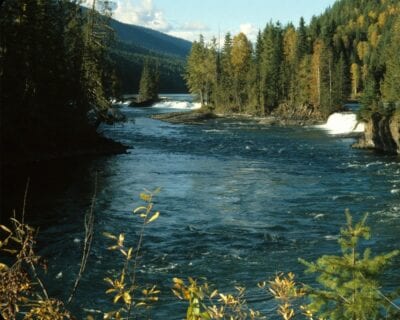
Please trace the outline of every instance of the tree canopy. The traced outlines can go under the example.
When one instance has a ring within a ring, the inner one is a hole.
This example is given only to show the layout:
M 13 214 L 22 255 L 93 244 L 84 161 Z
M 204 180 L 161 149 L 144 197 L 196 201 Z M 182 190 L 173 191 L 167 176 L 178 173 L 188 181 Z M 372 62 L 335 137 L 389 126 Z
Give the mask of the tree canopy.
M 303 105 L 310 107 L 326 117 L 333 112 L 340 109 L 347 100 L 360 100 L 364 106 L 362 112 L 367 118 L 373 111 L 383 112 L 389 104 L 394 108 L 399 108 L 399 76 L 400 26 L 400 3 L 394 0 L 342 0 L 337 2 L 320 16 L 312 18 L 308 26 L 302 17 L 297 28 L 291 24 L 283 26 L 279 23 L 269 22 L 259 34 L 253 46 L 243 33 L 233 36 L 227 33 L 222 49 L 217 51 L 213 42 L 206 44 L 203 38 L 193 44 L 186 72 L 187 83 L 190 91 L 199 95 L 202 103 L 222 111 L 253 113 L 262 115 L 272 112 L 281 105 L 293 108 Z
M 95 0 L 90 10 L 83 10 L 78 1 L 60 0 L 54 1 L 24 0 L 7 0 L 1 3 L 0 28 L 0 91 L 2 152 L 7 155 L 16 154 L 23 154 L 34 149 L 38 152 L 58 149 L 62 146 L 67 149 L 77 143 L 96 135 L 95 130 L 88 125 L 88 111 L 94 112 L 98 118 L 106 118 L 110 97 L 115 96 L 116 82 L 112 61 L 109 54 L 109 48 L 114 34 L 109 27 L 109 19 L 111 12 L 108 1 Z

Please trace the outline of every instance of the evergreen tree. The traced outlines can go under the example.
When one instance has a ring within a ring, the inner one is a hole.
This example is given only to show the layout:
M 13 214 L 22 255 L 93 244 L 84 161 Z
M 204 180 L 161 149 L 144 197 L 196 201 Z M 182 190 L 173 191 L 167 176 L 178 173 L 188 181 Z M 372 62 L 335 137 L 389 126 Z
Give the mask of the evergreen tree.
M 370 249 L 366 249 L 362 255 L 358 252 L 360 239 L 370 239 L 370 229 L 365 224 L 366 216 L 354 226 L 351 215 L 346 211 L 347 225 L 341 231 L 339 242 L 342 252 L 342 256 L 328 255 L 322 256 L 315 262 L 311 263 L 301 259 L 300 260 L 307 268 L 307 273 L 318 273 L 317 281 L 322 288 L 306 288 L 309 294 L 310 302 L 306 309 L 319 318 L 337 320 L 346 319 L 361 320 L 382 319 L 387 318 L 394 319 L 392 312 L 397 311 L 392 309 L 391 300 L 381 293 L 378 280 L 383 270 L 399 252 L 398 250 L 385 254 L 372 257 Z
M 305 55 L 310 53 L 310 49 L 305 22 L 303 17 L 300 18 L 299 26 L 297 32 L 296 43 L 296 52 L 297 60 L 300 61 Z
M 217 92 L 219 104 L 215 107 L 218 109 L 222 109 L 222 111 L 233 109 L 234 99 L 233 78 L 232 74 L 233 68 L 231 62 L 232 40 L 230 33 L 226 33 L 224 41 L 224 44 L 220 54 L 220 74 L 218 84 L 218 92 Z
M 400 52 L 400 15 L 395 21 L 392 26 L 391 34 L 391 38 L 386 50 L 386 72 L 381 86 L 382 96 L 383 100 L 391 104 L 397 104 L 400 110 L 400 60 L 399 56 Z
M 351 87 L 350 84 L 348 67 L 343 54 L 341 52 L 340 57 L 336 63 L 334 63 L 333 79 L 332 92 L 332 100 L 333 110 L 340 109 L 345 102 L 349 96 Z
M 259 30 L 255 46 L 255 50 L 249 73 L 248 88 L 249 103 L 249 107 L 247 108 L 250 112 L 261 116 L 265 115 L 265 111 L 262 107 L 261 100 L 261 94 L 262 90 L 261 83 L 261 64 L 262 60 L 261 59 L 263 43 L 262 42 L 262 34 Z
M 212 99 L 211 95 L 213 87 L 216 85 L 217 73 L 217 57 L 215 43 L 208 49 L 205 43 L 202 35 L 198 41 L 194 42 L 190 53 L 188 59 L 185 76 L 190 92 L 198 95 L 202 106 L 209 106 Z
M 279 104 L 281 91 L 281 63 L 283 54 L 282 53 L 282 42 L 280 26 L 269 23 L 266 27 L 263 33 L 263 45 L 261 57 L 261 68 L 260 72 L 261 76 L 261 108 L 270 111 Z
M 156 101 L 158 98 L 158 83 L 159 81 L 158 72 L 152 68 L 151 68 L 149 59 L 146 59 L 144 63 L 143 68 L 141 75 L 140 84 L 139 88 L 138 99 L 137 99 L 139 103 L 152 101 Z

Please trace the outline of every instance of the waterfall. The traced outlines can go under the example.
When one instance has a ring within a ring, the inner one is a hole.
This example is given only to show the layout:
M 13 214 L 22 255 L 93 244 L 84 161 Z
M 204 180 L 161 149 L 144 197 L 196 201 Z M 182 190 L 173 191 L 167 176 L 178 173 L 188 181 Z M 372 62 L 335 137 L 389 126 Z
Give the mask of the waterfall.
M 326 123 L 326 124 L 318 126 L 320 128 L 326 130 L 329 134 L 336 135 L 343 135 L 356 133 L 360 133 L 364 132 L 364 128 L 365 124 L 362 122 L 357 121 L 356 114 L 349 112 L 342 112 L 338 113 L 334 113 L 330 115 Z

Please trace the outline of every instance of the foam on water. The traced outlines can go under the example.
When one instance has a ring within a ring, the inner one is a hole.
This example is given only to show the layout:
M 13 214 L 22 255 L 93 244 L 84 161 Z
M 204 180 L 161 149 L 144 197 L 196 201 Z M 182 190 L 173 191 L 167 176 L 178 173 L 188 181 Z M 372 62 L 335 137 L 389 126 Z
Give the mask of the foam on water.
M 357 121 L 356 114 L 349 112 L 343 112 L 341 113 L 335 113 L 331 115 L 328 119 L 326 124 L 317 126 L 320 128 L 326 130 L 330 134 L 335 135 L 339 135 L 355 133 L 360 133 L 364 132 L 365 123 Z
M 194 110 L 202 108 L 200 103 L 196 103 L 185 101 L 163 101 L 158 103 L 157 103 L 152 106 L 154 108 L 164 108 L 171 109 L 190 110 Z

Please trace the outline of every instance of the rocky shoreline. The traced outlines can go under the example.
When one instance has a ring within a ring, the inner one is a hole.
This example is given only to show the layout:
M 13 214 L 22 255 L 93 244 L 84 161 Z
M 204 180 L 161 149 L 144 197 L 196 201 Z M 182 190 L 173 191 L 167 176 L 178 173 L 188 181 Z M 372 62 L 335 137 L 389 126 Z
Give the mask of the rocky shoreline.
M 363 136 L 353 145 L 354 148 L 365 149 L 371 149 L 390 154 L 400 154 L 400 114 L 396 114 L 392 116 L 385 116 L 378 113 L 374 113 L 369 120 L 366 122 L 365 129 Z
M 32 163 L 43 161 L 77 157 L 126 153 L 128 148 L 127 146 L 113 140 L 100 135 L 93 129 L 78 137 L 72 138 L 62 143 L 47 145 L 49 144 L 40 144 L 39 140 L 34 147 L 30 145 L 24 147 L 3 149 L 3 150 L 0 160 L 0 166 L 3 167 Z
M 210 111 L 197 110 L 188 112 L 176 112 L 153 115 L 151 118 L 175 124 L 202 124 L 209 120 L 218 118 L 238 120 L 245 119 L 250 119 L 256 121 L 260 124 L 265 125 L 288 126 L 304 126 L 324 124 L 326 120 L 323 116 L 309 107 L 305 106 L 301 106 L 295 110 L 288 111 L 286 106 L 281 106 L 268 116 L 263 117 L 246 114 L 220 113 L 214 113 Z M 365 132 L 360 134 L 361 136 L 353 146 L 354 148 L 365 149 L 371 149 L 390 154 L 400 154 L 400 115 L 398 114 L 390 117 L 381 115 L 377 113 L 372 116 L 365 126 Z
M 175 124 L 201 124 L 209 120 L 219 118 L 237 120 L 250 119 L 256 121 L 260 124 L 265 125 L 290 126 L 303 126 L 323 124 L 324 120 L 321 118 L 294 117 L 282 116 L 277 113 L 272 114 L 268 116 L 255 116 L 250 114 L 236 113 L 215 113 L 210 111 L 194 110 L 195 111 L 174 112 L 152 115 L 151 118 Z
M 221 116 L 209 111 L 195 110 L 196 111 L 184 112 L 175 112 L 160 114 L 152 115 L 151 118 L 175 124 L 201 124 L 209 120 L 214 119 L 222 117 Z

